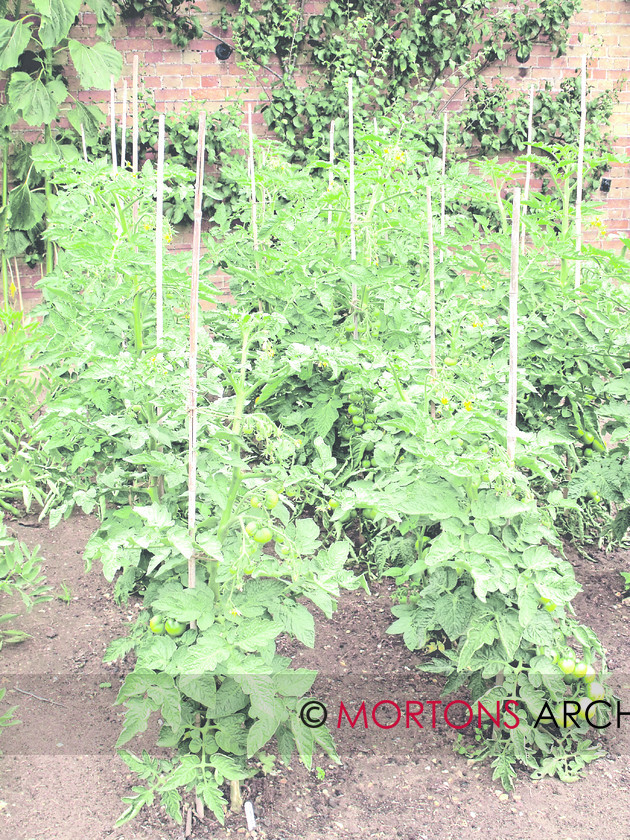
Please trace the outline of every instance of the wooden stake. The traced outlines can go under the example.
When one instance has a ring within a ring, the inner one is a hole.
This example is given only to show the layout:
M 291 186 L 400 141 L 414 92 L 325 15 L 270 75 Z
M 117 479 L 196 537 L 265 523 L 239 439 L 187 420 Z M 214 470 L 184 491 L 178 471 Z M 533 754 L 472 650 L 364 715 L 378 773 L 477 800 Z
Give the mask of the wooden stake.
M 136 53 L 133 58 L 132 93 L 132 173 L 137 177 L 139 163 L 138 142 L 139 137 L 138 114 L 138 57 Z M 133 203 L 133 220 L 137 223 L 138 215 L 138 201 Z
M 138 169 L 139 156 L 138 149 L 139 132 L 138 119 L 138 55 L 136 54 L 133 58 L 132 93 L 132 172 L 137 175 Z
M 581 105 L 578 154 L 577 175 L 576 212 L 576 251 L 580 254 L 582 247 L 582 205 L 583 183 L 584 153 L 586 117 L 586 75 L 587 71 L 586 56 L 582 56 L 581 79 Z M 575 268 L 575 288 L 580 287 L 581 277 L 581 262 L 578 258 Z
M 355 193 L 354 150 L 353 99 L 353 81 L 350 77 L 348 80 L 348 102 L 349 136 L 349 174 L 350 228 L 350 240 L 351 260 L 356 263 L 356 238 Z M 353 280 L 351 292 L 352 297 L 351 304 L 353 313 L 354 329 L 354 339 L 358 340 L 357 285 Z
M 251 103 L 248 103 L 248 123 L 249 145 L 249 154 L 248 167 L 250 176 L 251 194 L 251 203 L 252 223 L 253 243 L 254 251 L 258 251 L 257 205 L 255 175 L 254 152 L 253 137 L 252 114 Z M 258 257 L 256 257 L 256 267 L 258 270 Z
M 156 216 L 156 337 L 158 349 L 160 348 L 163 340 L 163 207 L 164 185 L 164 157 L 165 135 L 165 116 L 160 113 L 158 127 L 157 185 Z
M 329 192 L 332 188 L 334 177 L 333 169 L 334 161 L 334 120 L 331 119 L 329 135 L 329 162 L 330 166 L 328 180 L 328 184 Z M 328 224 L 331 225 L 333 215 L 332 209 L 328 211 Z
M 514 463 L 516 442 L 517 365 L 518 347 L 518 314 L 517 310 L 518 298 L 519 257 L 520 221 L 521 187 L 515 189 L 513 200 L 511 243 L 511 262 L 509 300 L 509 369 L 508 392 L 507 431 L 507 456 L 510 463 Z
M 196 526 L 196 482 L 197 460 L 197 362 L 198 342 L 197 338 L 199 299 L 199 283 L 202 209 L 202 196 L 204 173 L 206 114 L 201 110 L 199 120 L 199 126 L 197 156 L 197 168 L 195 189 L 191 279 L 190 308 L 189 369 L 189 447 L 188 492 L 188 529 L 190 536 L 194 541 Z M 188 586 L 193 589 L 196 585 L 196 558 L 194 554 L 188 561 Z
M 121 167 L 124 171 L 126 160 L 126 137 L 127 115 L 128 91 L 127 79 L 123 79 L 123 93 L 122 108 L 121 127 L 122 131 L 121 146 Z
M 446 171 L 447 138 L 448 124 L 448 113 L 445 109 L 444 114 L 443 131 L 442 166 L 441 205 L 440 228 L 440 233 L 443 240 L 445 233 L 445 193 Z M 440 248 L 439 262 L 442 263 L 445 256 L 444 251 Z M 442 279 L 440 283 L 440 288 L 444 288 L 444 283 Z
M 524 218 L 527 212 L 527 203 L 530 191 L 531 174 L 532 168 L 531 161 L 527 161 L 526 166 L 526 176 L 523 197 L 525 203 L 522 209 L 523 223 L 521 238 L 521 248 L 524 249 L 525 245 L 525 237 L 526 233 L 525 229 Z M 529 92 L 529 106 L 527 136 L 527 147 L 526 152 L 527 156 L 531 156 L 532 152 L 533 132 L 533 116 L 534 94 L 534 86 L 531 84 Z
M 429 261 L 430 311 L 430 376 L 434 379 L 437 375 L 436 352 L 436 310 L 435 287 L 435 261 L 433 231 L 432 204 L 432 197 L 431 188 L 427 186 L 427 218 Z M 435 409 L 432 405 L 432 415 Z
M 112 165 L 112 173 L 115 177 L 117 173 L 117 156 L 115 130 L 116 126 L 115 113 L 115 96 L 114 77 L 112 74 L 110 81 L 110 100 L 111 122 L 111 143 Z
M 87 163 L 88 161 L 87 151 L 87 147 L 85 133 L 83 124 L 81 122 L 80 127 L 80 131 L 82 143 L 82 149 L 84 161 Z

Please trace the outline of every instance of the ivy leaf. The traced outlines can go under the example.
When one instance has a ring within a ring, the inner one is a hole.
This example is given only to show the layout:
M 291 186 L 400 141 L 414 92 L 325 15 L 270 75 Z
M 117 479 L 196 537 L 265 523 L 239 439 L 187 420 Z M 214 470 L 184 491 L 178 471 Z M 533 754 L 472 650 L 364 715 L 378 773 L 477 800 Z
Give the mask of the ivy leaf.
M 60 79 L 55 79 L 44 84 L 41 80 L 32 78 L 27 73 L 17 72 L 12 74 L 8 87 L 8 97 L 11 104 L 29 125 L 38 126 L 44 123 L 49 124 L 57 115 L 59 106 L 67 97 L 66 87 Z
M 19 20 L 14 22 L 4 19 L 0 21 L 0 71 L 5 71 L 17 65 L 20 55 L 23 53 L 31 38 L 31 25 Z
M 104 89 L 109 87 L 111 77 L 118 78 L 122 69 L 122 57 L 115 48 L 108 44 L 100 42 L 92 47 L 87 46 L 75 40 L 69 40 L 69 47 L 70 55 L 84 86 L 88 88 L 95 88 Z

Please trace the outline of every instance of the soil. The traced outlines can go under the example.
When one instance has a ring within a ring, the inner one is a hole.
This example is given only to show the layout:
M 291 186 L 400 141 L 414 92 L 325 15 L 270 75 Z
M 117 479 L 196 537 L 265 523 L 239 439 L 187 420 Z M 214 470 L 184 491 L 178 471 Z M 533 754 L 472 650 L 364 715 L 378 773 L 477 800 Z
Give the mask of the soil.
M 468 840 L 477 836 L 497 840 L 592 840 L 630 840 L 630 721 L 594 737 L 606 750 L 606 757 L 591 764 L 578 781 L 570 785 L 551 778 L 533 781 L 525 770 L 519 772 L 514 792 L 505 795 L 487 764 L 475 764 L 453 750 L 458 734 L 443 723 L 433 729 L 422 714 L 423 729 L 387 729 L 336 727 L 340 701 L 355 715 L 363 699 L 369 712 L 377 700 L 394 699 L 403 704 L 406 699 L 438 700 L 442 680 L 415 669 L 422 656 L 405 650 L 401 637 L 385 635 L 391 620 L 391 591 L 386 583 L 371 586 L 370 596 L 361 590 L 344 594 L 333 619 L 317 618 L 317 650 L 308 650 L 283 639 L 279 650 L 293 656 L 295 666 L 313 668 L 320 672 L 311 694 L 326 704 L 342 763 L 338 765 L 320 753 L 310 772 L 295 760 L 289 769 L 278 763 L 276 773 L 257 777 L 243 784 L 243 799 L 252 802 L 257 822 L 256 832 L 248 833 L 244 813 L 228 813 L 222 829 L 211 815 L 193 824 L 191 837 L 200 840 L 253 837 L 263 840 L 322 840 L 326 838 L 396 840 Z M 124 807 L 121 800 L 138 782 L 114 751 L 122 719 L 121 707 L 112 705 L 126 669 L 118 664 L 106 665 L 101 661 L 109 640 L 123 635 L 139 604 L 117 605 L 98 568 L 85 574 L 82 556 L 84 545 L 97 523 L 87 516 L 74 516 L 51 531 L 33 518 L 9 523 L 14 533 L 30 547 L 40 544 L 47 578 L 57 595 L 63 582 L 70 589 L 69 603 L 55 597 L 12 623 L 32 636 L 22 644 L 4 647 L 0 656 L 0 687 L 8 690 L 2 705 L 17 705 L 21 724 L 2 731 L 0 769 L 0 837 L 13 840 L 181 840 L 184 832 L 157 806 L 143 810 L 134 822 L 117 829 L 113 825 Z M 596 630 L 606 647 L 622 706 L 630 710 L 630 627 L 619 572 L 630 568 L 630 552 L 590 552 L 596 563 L 566 549 L 584 591 L 573 601 L 579 618 Z M 392 707 L 382 706 L 377 717 L 388 724 Z M 12 604 L 2 602 L 1 613 L 9 611 Z M 144 739 L 150 748 L 152 733 Z

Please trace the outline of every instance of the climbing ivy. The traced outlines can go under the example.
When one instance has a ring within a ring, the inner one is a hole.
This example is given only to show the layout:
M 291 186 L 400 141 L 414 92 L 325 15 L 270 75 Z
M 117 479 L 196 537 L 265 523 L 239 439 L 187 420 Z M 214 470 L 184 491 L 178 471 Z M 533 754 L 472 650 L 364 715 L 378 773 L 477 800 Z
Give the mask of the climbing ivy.
M 330 121 L 345 111 L 347 77 L 358 79 L 357 104 L 364 112 L 395 116 L 405 115 L 414 121 L 433 154 L 441 151 L 442 133 L 437 114 L 459 95 L 464 100 L 450 119 L 449 146 L 484 155 L 523 150 L 526 140 L 528 107 L 524 97 L 510 98 L 508 85 L 499 81 L 490 85 L 481 74 L 512 55 L 522 64 L 528 63 L 534 45 L 545 44 L 559 57 L 566 50 L 570 20 L 579 9 L 581 0 L 536 0 L 530 3 L 510 2 L 498 8 L 491 0 L 430 0 L 419 4 L 411 0 L 327 0 L 319 14 L 306 15 L 303 0 L 267 0 L 255 5 L 249 0 L 236 0 L 223 9 L 221 21 L 225 31 L 230 30 L 242 64 L 260 77 L 260 63 L 278 66 L 264 83 L 266 98 L 261 108 L 268 126 L 292 147 L 295 160 L 305 159 L 311 151 L 325 151 Z M 536 140 L 544 143 L 575 142 L 579 118 L 579 81 L 569 78 L 555 97 L 549 85 L 537 93 L 535 105 Z M 605 127 L 612 109 L 612 94 L 602 94 L 589 102 L 589 144 L 601 151 L 606 145 Z M 344 134 L 336 138 L 340 155 L 344 152 Z
M 182 48 L 186 47 L 191 40 L 202 36 L 203 30 L 200 22 L 194 13 L 200 10 L 191 0 L 115 0 L 122 20 L 126 21 L 144 18 L 147 13 L 152 19 L 152 24 L 160 34 L 167 32 L 173 44 Z

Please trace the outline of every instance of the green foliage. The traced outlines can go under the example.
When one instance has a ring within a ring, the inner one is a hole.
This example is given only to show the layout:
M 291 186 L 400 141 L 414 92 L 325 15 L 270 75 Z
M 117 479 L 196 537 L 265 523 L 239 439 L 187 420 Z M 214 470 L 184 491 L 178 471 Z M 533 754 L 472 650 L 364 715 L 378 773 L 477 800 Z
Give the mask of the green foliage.
M 355 77 L 357 105 L 374 115 L 405 116 L 417 124 L 417 137 L 423 136 L 432 154 L 440 153 L 442 141 L 441 113 L 461 90 L 466 88 L 466 100 L 457 113 L 450 110 L 449 149 L 465 149 L 482 155 L 523 150 L 526 141 L 528 105 L 523 95 L 512 99 L 508 85 L 499 81 L 489 86 L 481 76 L 483 71 L 515 54 L 519 62 L 526 64 L 534 45 L 545 43 L 560 56 L 566 49 L 569 23 L 580 6 L 579 0 L 540 1 L 522 8 L 515 2 L 498 9 L 488 0 L 472 2 L 437 0 L 422 4 L 364 1 L 347 5 L 330 0 L 318 15 L 306 15 L 302 6 L 289 0 L 270 0 L 253 6 L 250 0 L 241 0 L 223 9 L 223 29 L 231 27 L 235 45 L 253 74 L 262 75 L 258 65 L 277 59 L 282 73 L 270 82 L 262 109 L 267 125 L 291 147 L 295 159 L 304 160 L 310 151 L 324 156 L 330 122 L 347 110 L 346 82 L 349 77 Z M 573 78 L 564 82 L 558 95 L 552 97 L 550 84 L 535 95 L 536 140 L 547 143 L 576 142 L 579 116 L 579 84 Z M 588 144 L 606 148 L 605 130 L 611 109 L 610 93 L 589 102 Z M 346 136 L 344 128 L 336 138 L 336 154 L 346 154 Z M 306 85 L 298 84 L 297 76 L 305 62 L 310 70 Z
M 35 0 L 34 9 L 21 16 L 19 4 L 0 21 L 0 70 L 4 72 L 6 80 L 7 101 L 0 109 L 3 179 L 0 219 L 4 306 L 8 306 L 6 275 L 6 260 L 23 252 L 35 248 L 44 225 L 43 218 L 50 208 L 50 187 L 37 162 L 37 155 L 31 155 L 31 144 L 17 143 L 18 162 L 11 175 L 15 184 L 11 192 L 7 192 L 10 147 L 15 135 L 15 124 L 21 119 L 31 126 L 42 130 L 37 145 L 50 149 L 52 124 L 63 115 L 75 124 L 82 123 L 87 113 L 93 123 L 104 118 L 96 106 L 84 106 L 70 93 L 59 62 L 60 53 L 67 53 L 84 88 L 108 88 L 111 77 L 118 78 L 122 68 L 122 57 L 110 43 L 109 31 L 115 19 L 111 0 L 88 0 L 87 5 L 96 12 L 98 41 L 89 46 L 71 38 L 71 31 L 82 5 L 82 0 Z M 52 267 L 52 250 L 47 248 L 47 270 Z
M 304 727 L 299 715 L 316 677 L 278 654 L 277 641 L 283 633 L 310 647 L 315 644 L 314 609 L 330 618 L 342 590 L 365 583 L 349 569 L 360 559 L 396 582 L 398 595 L 390 634 L 424 655 L 423 668 L 442 677 L 444 694 L 465 688 L 488 707 L 514 699 L 523 713 L 519 729 L 503 729 L 470 755 L 491 760 L 496 779 L 509 788 L 518 766 L 568 779 L 599 754 L 583 731 L 534 724 L 542 709 L 580 692 L 545 650 L 573 651 L 606 678 L 606 655 L 595 633 L 576 620 L 571 602 L 581 588 L 563 554 L 560 533 L 568 515 L 581 514 L 580 496 L 566 491 L 570 472 L 578 479 L 601 430 L 617 443 L 609 460 L 627 455 L 627 372 L 615 359 L 627 356 L 625 260 L 587 247 L 576 253 L 573 204 L 575 148 L 537 144 L 534 158 L 556 190 L 529 198 L 519 300 L 518 438 L 514 460 L 507 456 L 505 416 L 509 342 L 507 301 L 510 254 L 510 203 L 503 198 L 523 172 L 524 159 L 503 166 L 491 159 L 476 173 L 459 161 L 443 183 L 439 164 L 412 125 L 384 120 L 377 133 L 356 131 L 356 261 L 349 250 L 348 162 L 338 159 L 326 190 L 322 161 L 291 165 L 291 150 L 266 141 L 255 144 L 259 250 L 252 250 L 250 183 L 244 165 L 227 161 L 235 198 L 216 213 L 201 268 L 201 298 L 214 306 L 199 313 L 197 494 L 193 529 L 188 522 L 188 277 L 184 258 L 167 257 L 163 341 L 157 346 L 154 277 L 154 166 L 146 160 L 137 179 L 123 169 L 113 179 L 106 159 L 89 164 L 42 150 L 37 162 L 56 190 L 47 235 L 60 251 L 56 268 L 42 280 L 42 363 L 55 372 L 55 384 L 33 434 L 52 491 L 41 514 L 53 525 L 78 506 L 101 520 L 86 549 L 87 565 L 99 563 L 120 602 L 136 592 L 143 606 L 127 637 L 112 641 L 106 655 L 110 661 L 134 655 L 117 701 L 126 708 L 120 748 L 147 730 L 154 715 L 162 720 L 158 745 L 175 751 L 167 758 L 122 754 L 143 781 L 127 799 L 121 825 L 157 799 L 179 821 L 182 791 L 194 791 L 221 821 L 224 782 L 243 780 L 278 757 L 287 765 L 295 752 L 309 769 L 318 748 L 338 760 L 329 731 Z M 437 195 L 443 186 L 448 213 L 443 235 L 435 218 L 437 313 L 437 368 L 431 370 L 427 186 Z M 218 267 L 229 272 L 235 305 L 220 303 L 210 280 Z M 165 177 L 191 179 L 188 170 L 170 163 Z M 582 260 L 582 286 L 575 290 L 575 260 Z M 589 154 L 590 168 L 603 159 Z
M 202 37 L 203 30 L 199 19 L 193 14 L 200 9 L 190 0 L 115 0 L 122 20 L 144 19 L 145 14 L 149 14 L 153 19 L 151 24 L 159 34 L 166 32 L 169 36 L 172 44 L 184 49 L 192 39 Z
M 40 489 L 45 475 L 40 469 L 38 455 L 32 441 L 34 422 L 39 414 L 45 390 L 49 382 L 47 371 L 42 365 L 38 354 L 39 344 L 36 321 L 27 322 L 21 313 L 0 310 L 0 470 L 2 477 L 0 488 L 0 507 L 14 514 L 18 513 L 15 504 L 18 500 L 29 510 L 33 497 L 41 504 L 45 496 Z
M 41 560 L 36 549 L 31 552 L 8 532 L 1 516 L 0 519 L 0 592 L 6 596 L 19 595 L 28 612 L 35 605 L 51 599 L 48 593 L 51 587 L 47 585 L 41 567 Z M 13 629 L 0 629 L 0 650 L 4 644 L 21 642 L 31 637 L 22 631 Z M 0 625 L 4 625 L 19 616 L 15 614 L 0 615 Z M 4 725 L 0 717 L 0 727 Z

